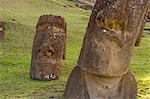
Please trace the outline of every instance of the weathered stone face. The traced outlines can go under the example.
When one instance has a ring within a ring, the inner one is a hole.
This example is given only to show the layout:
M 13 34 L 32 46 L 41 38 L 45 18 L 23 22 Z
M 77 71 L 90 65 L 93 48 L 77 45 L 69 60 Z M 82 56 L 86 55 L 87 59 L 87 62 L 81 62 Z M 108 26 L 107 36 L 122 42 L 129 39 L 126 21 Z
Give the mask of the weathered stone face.
M 146 16 L 148 5 L 149 0 L 141 0 L 143 1 L 137 0 L 97 0 L 91 15 L 89 22 L 84 39 L 80 54 L 77 65 L 73 70 L 68 80 L 64 94 L 64 99 L 136 99 L 137 90 L 136 81 L 134 77 L 129 69 L 130 60 L 131 60 L 132 53 L 135 43 L 143 28 L 143 23 Z
M 61 63 L 60 63 L 63 57 L 65 44 L 66 38 L 66 24 L 64 18 L 59 16 L 45 15 L 46 16 L 41 16 L 37 25 L 36 30 L 36 34 L 33 45 L 32 59 L 31 70 L 30 69 L 31 78 L 41 80 L 49 80 L 58 79 L 60 76 L 60 67 Z
M 90 20 L 85 37 L 83 46 L 82 47 L 80 56 L 78 62 L 79 66 L 84 70 L 92 73 L 98 75 L 110 77 L 115 76 L 120 76 L 126 74 L 128 70 L 128 67 L 130 63 L 130 58 L 131 60 L 133 46 L 137 37 L 138 33 L 133 31 L 134 28 L 138 27 L 139 24 L 135 24 L 135 22 L 130 23 L 129 20 L 128 14 L 126 11 L 129 5 L 127 4 L 127 0 L 97 0 L 96 4 L 92 12 Z M 132 11 L 134 10 L 134 14 L 138 14 L 138 11 L 142 9 L 135 6 L 135 9 L 129 9 Z M 139 19 L 144 16 L 144 14 L 142 14 L 135 17 L 135 15 L 133 17 L 137 18 L 138 22 L 140 20 Z M 132 24 L 134 25 L 130 27 L 131 23 Z M 88 49 L 88 52 L 84 50 Z M 142 22 L 143 22 L 143 18 L 142 18 Z M 84 42 L 89 42 L 87 43 Z
M 4 33 L 5 35 L 4 26 L 4 22 L 0 20 L 0 41 L 4 39 Z

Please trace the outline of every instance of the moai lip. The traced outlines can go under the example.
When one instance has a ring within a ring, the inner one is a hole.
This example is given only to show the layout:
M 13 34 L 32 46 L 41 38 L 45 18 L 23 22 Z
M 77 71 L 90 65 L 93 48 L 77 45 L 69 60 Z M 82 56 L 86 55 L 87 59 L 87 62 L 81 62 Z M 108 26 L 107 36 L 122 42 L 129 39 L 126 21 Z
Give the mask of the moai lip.
M 129 68 L 130 63 L 134 46 L 138 38 L 141 33 L 143 26 L 145 17 L 148 10 L 148 4 L 149 0 L 142 1 L 136 0 L 97 0 L 93 9 L 86 32 L 81 50 L 78 61 L 77 65 L 70 74 L 63 97 L 66 99 L 136 99 L 137 92 L 137 88 L 136 81 L 134 77 Z
M 64 52 L 66 45 L 66 23 L 64 18 L 60 16 L 46 15 L 44 15 L 40 17 L 38 23 L 36 27 L 36 33 L 33 44 L 32 55 L 32 61 L 30 71 L 30 75 L 32 79 L 41 80 L 54 80 L 59 78 L 60 77 L 61 69 L 61 61 L 63 57 L 65 50 Z
M 1 42 L 4 38 L 5 33 L 4 26 L 4 22 L 0 20 L 0 40 Z

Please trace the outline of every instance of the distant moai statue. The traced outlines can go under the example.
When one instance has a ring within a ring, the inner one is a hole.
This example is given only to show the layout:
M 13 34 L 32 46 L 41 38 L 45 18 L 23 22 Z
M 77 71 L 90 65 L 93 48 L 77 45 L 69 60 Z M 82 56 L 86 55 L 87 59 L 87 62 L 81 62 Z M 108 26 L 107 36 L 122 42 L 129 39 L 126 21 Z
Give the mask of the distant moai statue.
M 81 50 L 78 60 L 77 65 L 71 73 L 67 83 L 63 98 L 66 99 L 136 99 L 137 91 L 137 86 L 136 81 L 134 77 L 129 68 L 130 63 L 134 46 L 139 34 L 141 33 L 141 31 L 145 17 L 146 12 L 147 14 L 148 4 L 149 0 L 97 0 L 93 9 L 86 32 Z
M 5 33 L 4 26 L 4 22 L 0 20 L 0 40 L 1 42 L 4 38 Z
M 36 33 L 33 44 L 32 54 L 32 58 L 30 71 L 30 75 L 32 79 L 41 80 L 54 80 L 59 78 L 61 73 L 60 68 L 62 58 L 65 58 L 66 36 L 66 23 L 64 18 L 60 16 L 46 15 L 44 15 L 40 17 L 38 23 L 36 27 Z

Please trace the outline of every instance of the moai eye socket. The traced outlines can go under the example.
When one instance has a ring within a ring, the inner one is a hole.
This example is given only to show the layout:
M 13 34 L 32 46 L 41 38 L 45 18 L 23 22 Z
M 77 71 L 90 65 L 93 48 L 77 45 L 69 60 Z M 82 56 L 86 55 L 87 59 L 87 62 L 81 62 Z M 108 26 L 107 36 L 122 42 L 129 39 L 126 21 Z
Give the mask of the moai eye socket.
M 53 52 L 49 49 L 48 48 L 48 52 L 52 53 Z
M 45 50 L 43 53 L 43 56 L 47 56 L 47 54 Z
M 40 50 L 39 48 L 38 53 L 41 52 L 41 48 Z
M 47 50 L 49 58 L 55 53 L 51 50 L 49 49 Z

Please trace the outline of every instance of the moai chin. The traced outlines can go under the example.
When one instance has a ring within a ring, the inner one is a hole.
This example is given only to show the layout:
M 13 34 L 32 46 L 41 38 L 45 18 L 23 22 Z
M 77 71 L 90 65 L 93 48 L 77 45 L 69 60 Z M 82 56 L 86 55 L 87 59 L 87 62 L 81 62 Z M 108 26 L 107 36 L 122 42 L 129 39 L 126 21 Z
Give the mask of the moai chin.
M 91 15 L 89 22 L 84 39 L 80 54 L 77 65 L 73 70 L 68 80 L 64 94 L 64 99 L 136 99 L 137 89 L 136 81 L 129 68 L 131 58 L 133 49 L 138 36 L 140 34 L 143 24 L 145 17 L 146 12 L 147 14 L 147 8 L 148 0 L 143 1 L 137 0 L 97 0 Z
M 0 40 L 1 42 L 4 38 L 5 31 L 4 28 L 4 22 L 0 20 Z
M 30 71 L 30 75 L 32 79 L 41 80 L 54 80 L 59 78 L 60 76 L 60 69 L 61 61 L 63 57 L 66 44 L 66 25 L 65 20 L 63 17 L 59 16 L 48 15 L 44 15 L 40 17 L 38 23 L 36 27 L 36 33 L 33 44 L 32 54 L 32 58 Z

